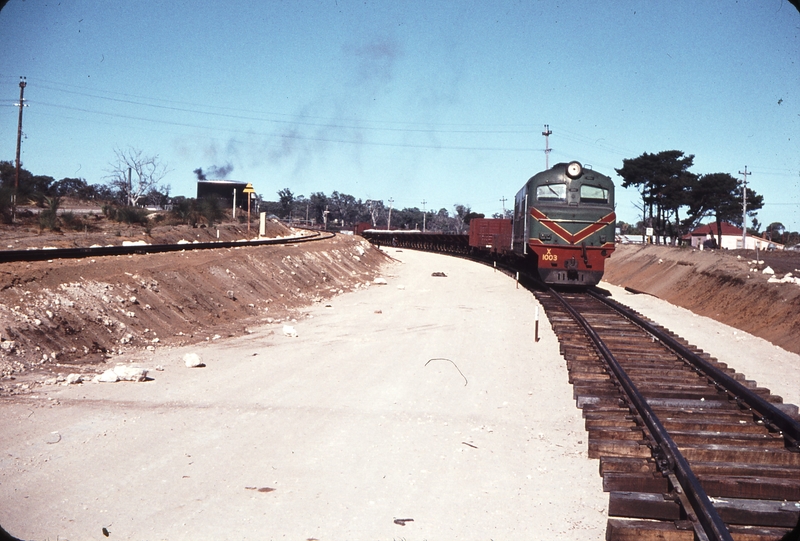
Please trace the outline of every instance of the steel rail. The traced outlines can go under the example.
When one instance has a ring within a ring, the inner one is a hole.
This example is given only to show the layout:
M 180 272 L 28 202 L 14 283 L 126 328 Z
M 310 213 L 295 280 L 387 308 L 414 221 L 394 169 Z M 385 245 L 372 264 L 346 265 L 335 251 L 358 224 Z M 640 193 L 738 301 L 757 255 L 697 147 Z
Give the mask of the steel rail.
M 655 337 L 706 375 L 717 388 L 721 387 L 730 394 L 737 403 L 744 404 L 764 421 L 771 424 L 785 437 L 792 443 L 796 450 L 800 450 L 800 423 L 789 415 L 749 389 L 736 380 L 695 353 L 667 333 L 646 321 L 629 308 L 594 291 L 589 291 L 590 295 L 614 309 Z
M 653 450 L 663 474 L 672 473 L 680 484 L 676 489 L 684 494 L 691 506 L 687 513 L 699 538 L 714 541 L 734 541 L 731 535 L 687 461 L 641 393 L 604 342 L 582 315 L 578 312 L 556 291 L 551 289 L 547 292 L 558 299 L 574 319 L 585 331 L 607 363 L 633 406 L 646 425 L 658 448 Z
M 60 259 L 74 259 L 92 257 L 161 253 L 189 250 L 198 250 L 254 246 L 290 244 L 326 239 L 332 237 L 336 234 L 328 232 L 326 236 L 317 231 L 311 231 L 299 237 L 287 237 L 255 240 L 223 241 L 178 244 L 147 244 L 124 246 L 111 246 L 68 248 L 23 250 L 0 250 L 0 263 L 28 261 L 42 261 Z

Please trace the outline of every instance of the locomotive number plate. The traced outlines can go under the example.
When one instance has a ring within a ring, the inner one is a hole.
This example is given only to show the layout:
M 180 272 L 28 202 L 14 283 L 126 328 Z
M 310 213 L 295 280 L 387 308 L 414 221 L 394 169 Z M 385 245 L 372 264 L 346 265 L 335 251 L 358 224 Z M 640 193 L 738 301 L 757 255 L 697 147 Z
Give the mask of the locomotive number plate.
M 542 260 L 545 261 L 558 261 L 558 255 L 556 254 L 552 254 L 550 248 L 548 248 L 546 253 L 542 255 Z

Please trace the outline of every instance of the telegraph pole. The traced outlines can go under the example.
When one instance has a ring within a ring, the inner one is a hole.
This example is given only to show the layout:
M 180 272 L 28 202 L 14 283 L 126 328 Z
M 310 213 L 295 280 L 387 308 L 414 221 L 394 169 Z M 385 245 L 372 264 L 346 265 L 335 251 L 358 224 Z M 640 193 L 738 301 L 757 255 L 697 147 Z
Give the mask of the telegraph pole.
M 746 235 L 747 203 L 746 197 L 747 183 L 747 176 L 753 173 L 747 171 L 747 166 L 745 166 L 744 171 L 745 172 L 739 171 L 739 174 L 742 174 L 744 179 L 743 182 L 743 226 L 742 249 L 746 249 Z
M 389 203 L 389 209 L 388 218 L 387 229 L 391 231 L 391 222 L 392 206 L 394 201 L 391 197 L 388 201 Z
M 21 77 L 19 82 L 20 92 L 20 96 L 18 105 L 19 109 L 18 127 L 16 154 L 15 188 L 12 197 L 12 224 L 15 220 L 16 200 L 19 186 L 20 167 L 21 137 L 22 139 L 22 125 L 24 101 L 24 89 L 27 83 L 25 77 Z
M 507 199 L 503 196 L 500 200 L 502 204 L 502 206 L 503 212 L 502 217 L 505 218 L 505 203 Z
M 549 169 L 549 153 L 552 151 L 549 147 L 549 137 L 553 132 L 549 129 L 549 125 L 545 124 L 544 127 L 545 131 L 542 132 L 542 135 L 545 136 L 546 144 L 545 150 L 546 164 L 546 169 Z
M 426 230 L 426 201 L 424 200 L 422 201 L 423 211 L 423 232 L 427 231 Z

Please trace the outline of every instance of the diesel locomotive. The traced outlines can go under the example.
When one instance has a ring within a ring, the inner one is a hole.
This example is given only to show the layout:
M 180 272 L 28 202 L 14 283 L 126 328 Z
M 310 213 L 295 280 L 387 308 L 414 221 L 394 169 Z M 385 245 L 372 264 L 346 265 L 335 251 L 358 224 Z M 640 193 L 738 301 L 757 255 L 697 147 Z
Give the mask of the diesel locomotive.
M 577 161 L 557 164 L 550 169 L 534 175 L 516 194 L 511 249 L 518 256 L 534 262 L 543 281 L 549 284 L 574 285 L 596 285 L 603 276 L 605 260 L 613 253 L 615 236 L 614 183 L 609 177 L 584 167 Z
M 556 285 L 589 286 L 596 285 L 603 277 L 605 260 L 613 253 L 615 234 L 614 183 L 609 177 L 584 166 L 576 160 L 568 163 L 560 163 L 531 177 L 516 195 L 513 219 L 473 219 L 470 223 L 469 236 L 411 231 L 389 231 L 367 230 L 362 234 L 373 242 L 386 245 L 460 254 L 466 254 L 510 260 L 536 271 L 544 283 Z

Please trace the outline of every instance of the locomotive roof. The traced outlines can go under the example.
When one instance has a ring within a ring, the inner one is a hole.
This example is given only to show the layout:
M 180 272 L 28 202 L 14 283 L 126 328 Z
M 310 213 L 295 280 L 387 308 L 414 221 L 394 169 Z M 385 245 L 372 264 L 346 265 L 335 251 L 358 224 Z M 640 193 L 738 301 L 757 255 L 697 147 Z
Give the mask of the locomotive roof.
M 611 178 L 603 174 L 588 168 L 583 167 L 581 175 L 575 179 L 570 178 L 566 172 L 568 164 L 566 162 L 556 164 L 548 170 L 542 171 L 530 178 L 528 182 L 536 184 L 556 183 L 561 182 L 568 183 L 575 180 L 582 182 L 585 181 L 590 181 L 594 184 L 604 186 L 613 187 L 613 182 Z

